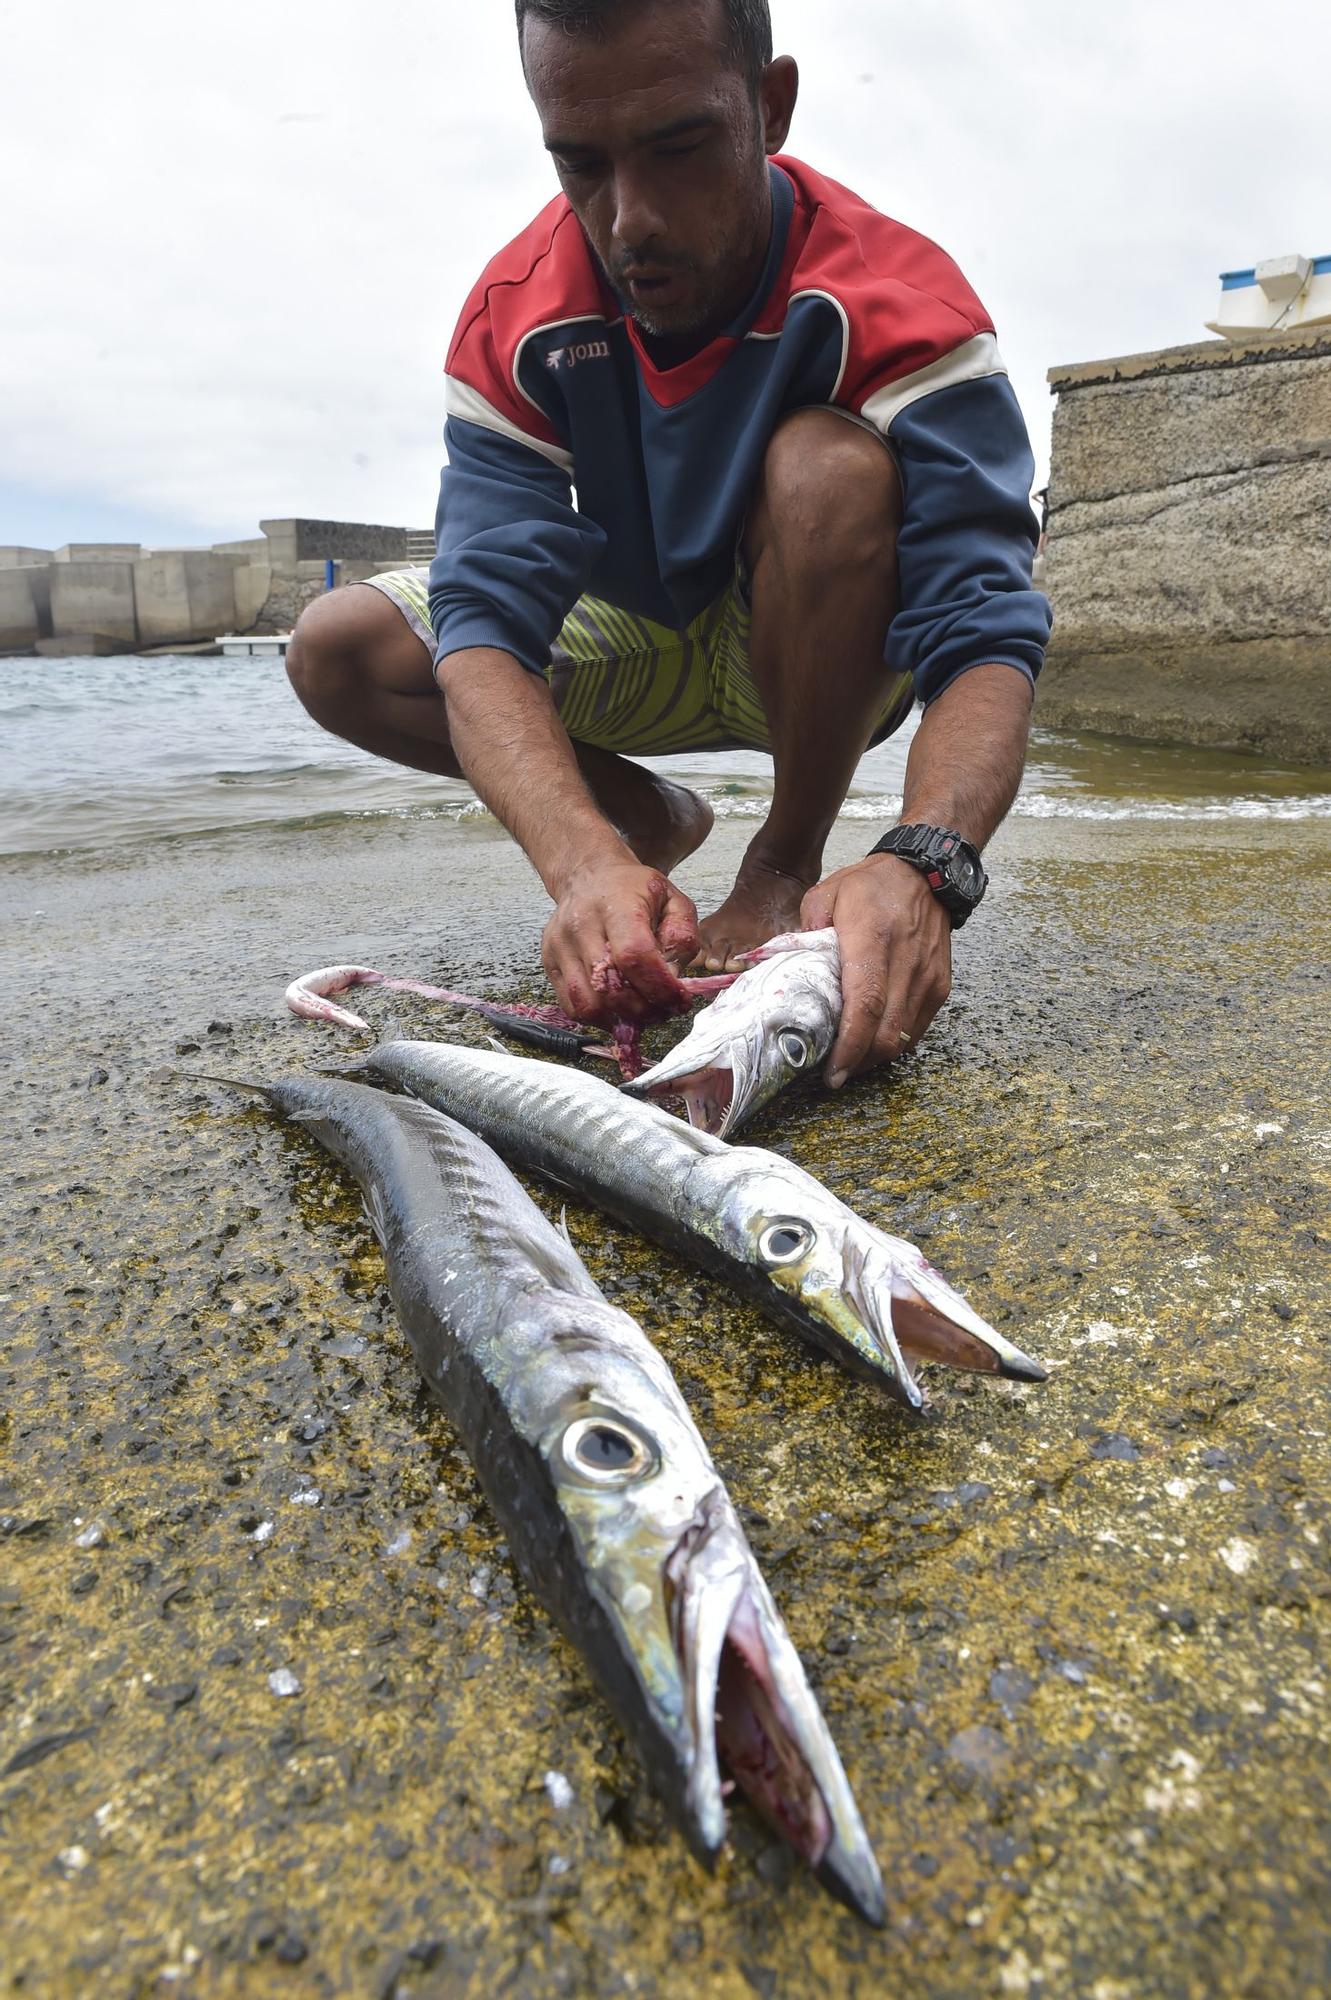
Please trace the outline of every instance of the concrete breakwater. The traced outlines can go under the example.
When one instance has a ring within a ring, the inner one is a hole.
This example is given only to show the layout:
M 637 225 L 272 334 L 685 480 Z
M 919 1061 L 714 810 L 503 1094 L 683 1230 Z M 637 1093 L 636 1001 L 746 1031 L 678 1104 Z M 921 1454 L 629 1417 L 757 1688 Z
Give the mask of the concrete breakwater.
M 1309 764 L 1331 759 L 1331 325 L 1237 341 L 1214 341 L 1050 371 L 1058 399 L 1054 423 L 1047 579 L 1057 618 L 1054 643 L 1040 689 L 1039 718 L 1048 726 L 1096 729 L 1154 740 L 1248 749 Z
M 299 518 L 265 519 L 259 537 L 202 548 L 148 550 L 131 543 L 72 543 L 54 551 L 18 546 L 0 546 L 0 654 L 109 654 L 200 643 L 228 632 L 288 632 L 306 603 L 326 588 L 326 564 L 336 562 L 338 583 L 350 583 L 409 561 L 429 561 L 433 533 L 388 526 Z

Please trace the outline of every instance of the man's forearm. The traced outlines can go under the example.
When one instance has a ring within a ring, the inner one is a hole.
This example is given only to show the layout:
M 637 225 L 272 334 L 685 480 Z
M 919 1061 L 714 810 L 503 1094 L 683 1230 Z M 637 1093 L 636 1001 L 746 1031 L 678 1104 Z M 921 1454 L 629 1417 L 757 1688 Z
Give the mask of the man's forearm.
M 547 685 L 506 652 L 479 647 L 452 654 L 443 660 L 436 675 L 446 704 L 451 741 L 461 767 L 478 795 L 520 844 L 556 902 L 562 896 L 574 871 L 592 862 L 634 859 L 625 842 L 599 811 L 580 772 L 572 745 L 557 715 Z
M 908 756 L 902 812 L 902 823 L 924 823 L 953 829 L 982 849 L 1001 823 L 1016 796 L 1024 767 L 1033 698 L 1026 676 L 1005 664 L 993 663 L 975 667 L 962 675 L 925 711 Z

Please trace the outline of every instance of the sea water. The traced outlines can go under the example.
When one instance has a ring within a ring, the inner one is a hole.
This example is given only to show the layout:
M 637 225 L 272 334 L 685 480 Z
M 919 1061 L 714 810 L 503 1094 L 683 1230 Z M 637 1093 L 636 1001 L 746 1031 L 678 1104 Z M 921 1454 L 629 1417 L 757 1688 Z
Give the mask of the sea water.
M 168 657 L 0 661 L 0 855 L 71 852 L 136 842 L 192 840 L 247 828 L 277 830 L 341 819 L 396 817 L 451 818 L 462 829 L 492 825 L 464 783 L 402 769 L 326 734 L 299 707 L 278 659 Z M 1290 820 L 1331 817 L 1331 771 L 1286 766 L 1251 756 L 1145 746 L 1126 740 L 1036 730 L 1018 815 L 1099 820 Z M 651 759 L 653 767 L 698 789 L 721 818 L 762 818 L 771 795 L 771 759 L 756 753 L 733 751 Z M 886 826 L 896 816 L 916 714 L 898 735 L 863 758 L 842 815 Z

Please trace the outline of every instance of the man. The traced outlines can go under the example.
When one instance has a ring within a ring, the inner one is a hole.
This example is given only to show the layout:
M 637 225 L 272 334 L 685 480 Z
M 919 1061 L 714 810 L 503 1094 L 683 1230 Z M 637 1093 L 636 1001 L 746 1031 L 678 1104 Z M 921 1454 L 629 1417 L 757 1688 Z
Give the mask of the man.
M 589 1022 L 670 1004 L 680 966 L 719 968 L 779 930 L 835 925 L 843 959 L 844 1020 L 826 1072 L 831 1085 L 917 1041 L 950 991 L 951 933 L 984 891 L 978 854 L 1016 796 L 1049 616 L 1030 586 L 1032 458 L 984 309 L 944 253 L 783 152 L 799 81 L 791 58 L 773 59 L 767 0 L 516 0 L 524 73 L 563 192 L 487 269 L 465 307 L 449 354 L 445 467 L 428 593 L 423 573 L 400 572 L 324 598 L 304 613 L 287 658 L 293 685 L 316 720 L 359 745 L 413 767 L 467 779 L 520 843 L 554 900 L 542 960 L 562 1005 Z M 668 877 L 711 827 L 705 803 L 629 758 L 739 744 L 771 751 L 774 796 L 725 902 L 703 920 Z M 902 723 L 916 694 L 927 704 L 908 761 L 902 824 L 881 850 L 821 881 L 823 847 L 864 749 Z

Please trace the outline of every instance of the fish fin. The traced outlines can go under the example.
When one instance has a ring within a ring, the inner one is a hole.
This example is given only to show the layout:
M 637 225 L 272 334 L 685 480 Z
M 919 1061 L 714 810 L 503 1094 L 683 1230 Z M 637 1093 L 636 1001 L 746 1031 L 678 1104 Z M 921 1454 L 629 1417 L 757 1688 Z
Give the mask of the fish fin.
M 558 1225 L 559 1230 L 570 1249 L 574 1248 L 567 1221 L 567 1205 L 563 1204 L 561 1208 Z
M 492 1035 L 486 1033 L 484 1040 L 497 1052 L 507 1055 L 511 1055 L 511 1051 L 499 1039 Z
M 381 1249 L 386 1251 L 386 1221 L 382 1198 L 376 1185 L 371 1184 L 363 1195 L 363 1209 L 370 1227 Z
M 411 1039 L 404 1028 L 399 1017 L 395 1015 L 388 1015 L 380 1039 L 381 1043 L 392 1043 L 404 1041 Z

